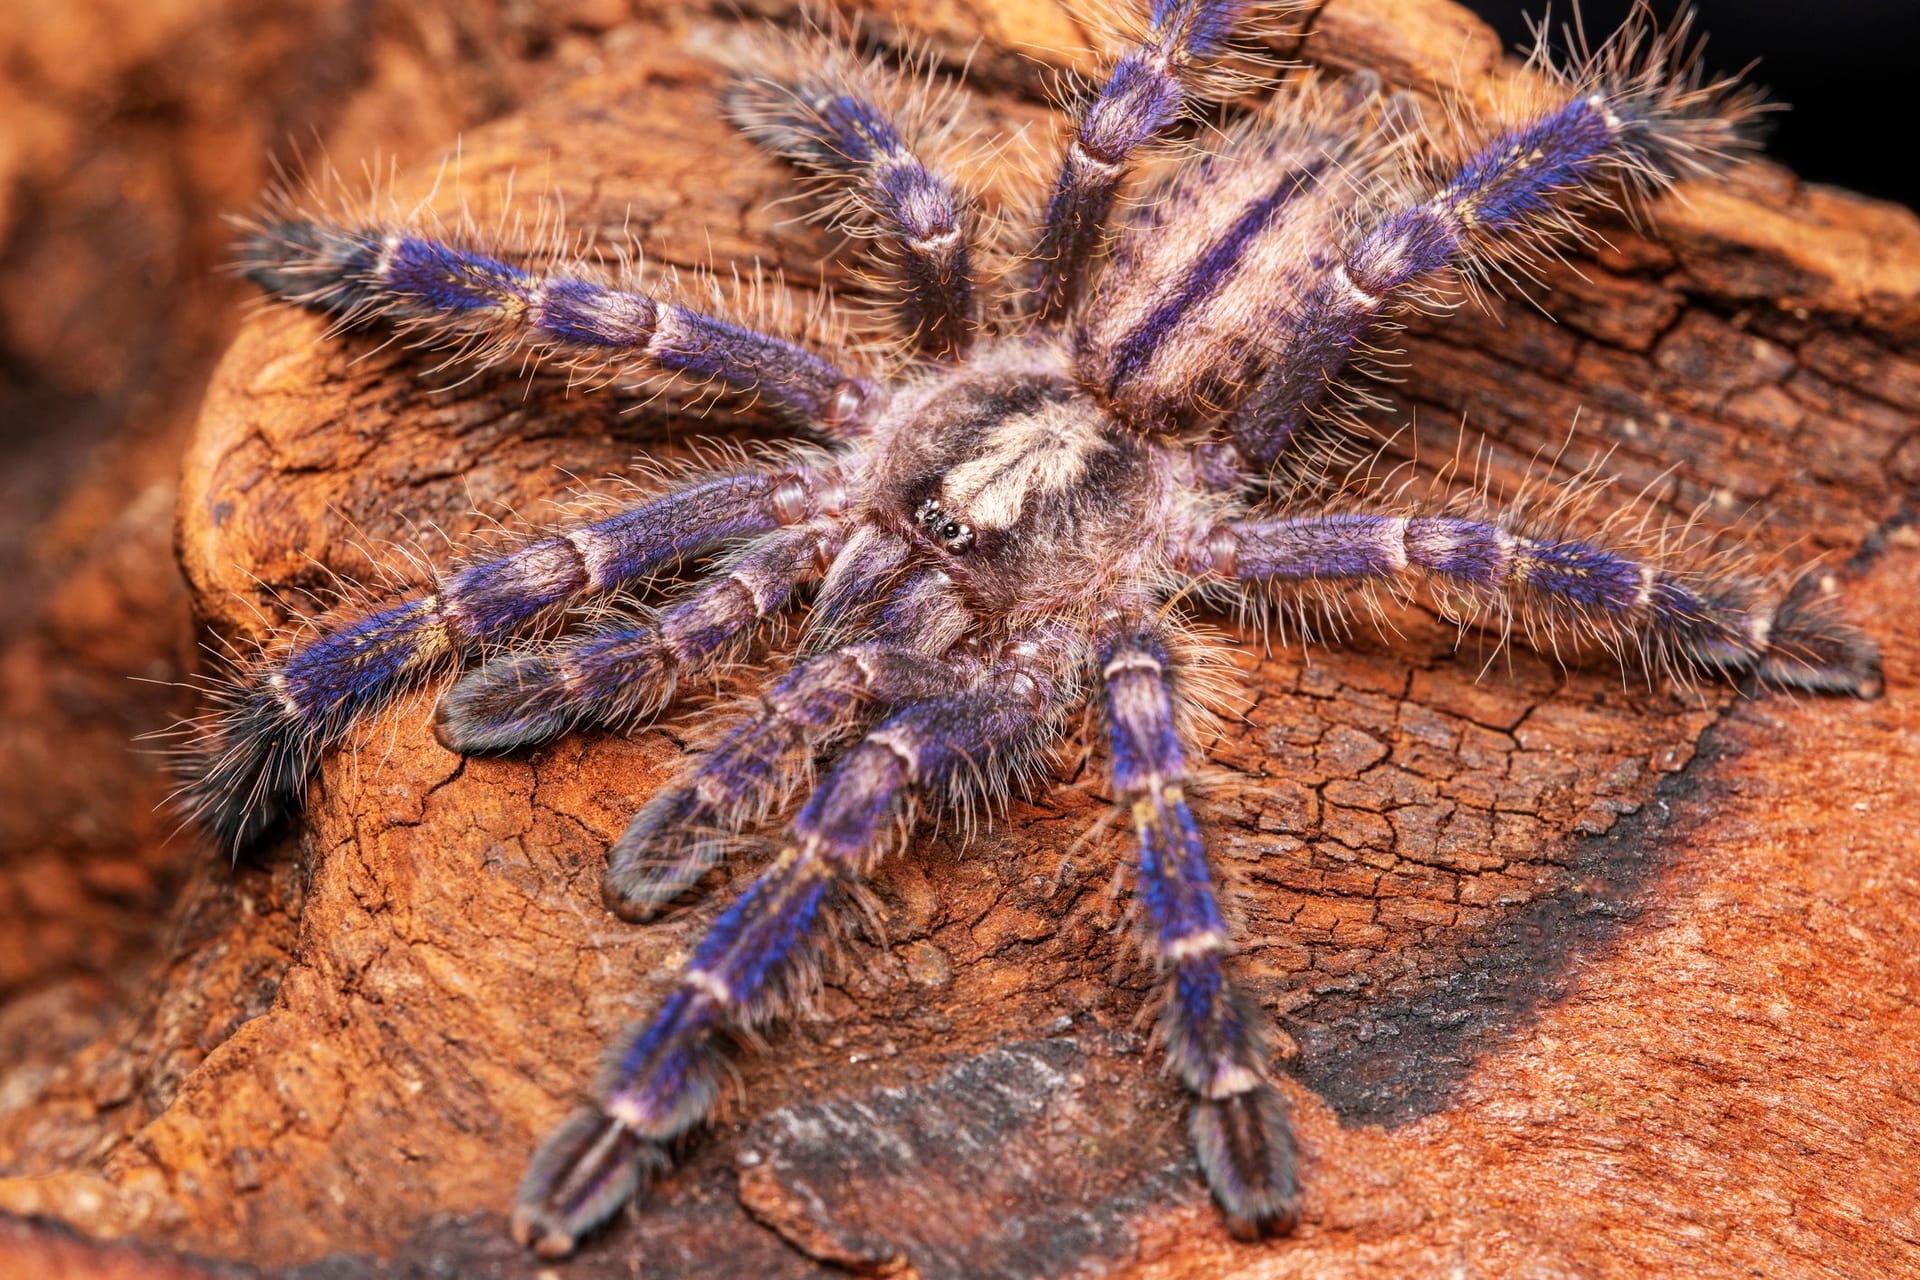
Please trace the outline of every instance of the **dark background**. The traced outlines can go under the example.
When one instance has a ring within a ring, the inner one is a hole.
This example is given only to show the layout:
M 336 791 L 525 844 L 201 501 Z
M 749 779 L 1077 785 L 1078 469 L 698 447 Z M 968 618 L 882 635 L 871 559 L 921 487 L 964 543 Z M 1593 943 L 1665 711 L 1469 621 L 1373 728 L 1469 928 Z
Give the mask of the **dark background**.
M 1842 0 L 1813 4 L 1802 0 L 1696 0 L 1696 30 L 1708 33 L 1707 63 L 1717 73 L 1735 73 L 1756 62 L 1746 79 L 1768 88 L 1770 98 L 1792 108 L 1773 115 L 1766 150 L 1806 179 L 1837 184 L 1920 208 L 1920 139 L 1916 139 L 1915 77 L 1920 73 L 1920 0 Z M 1526 15 L 1539 16 L 1547 7 L 1544 0 L 1462 0 L 1500 31 L 1510 46 L 1531 43 Z M 1580 5 L 1588 33 L 1602 35 L 1619 27 L 1633 7 L 1629 0 L 1584 0 Z M 1556 34 L 1574 10 L 1565 2 L 1552 5 Z M 1678 6 L 1669 0 L 1653 6 L 1665 29 Z

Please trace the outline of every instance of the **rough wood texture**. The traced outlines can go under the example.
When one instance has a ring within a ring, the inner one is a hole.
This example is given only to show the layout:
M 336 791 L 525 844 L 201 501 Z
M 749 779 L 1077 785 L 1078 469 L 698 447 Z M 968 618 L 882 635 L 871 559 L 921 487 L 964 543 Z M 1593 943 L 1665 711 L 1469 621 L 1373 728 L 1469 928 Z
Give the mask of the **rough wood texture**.
M 1752 543 L 1793 560 L 1824 554 L 1851 612 L 1885 646 L 1889 696 L 1876 704 L 1647 693 L 1603 668 L 1568 672 L 1523 651 L 1495 663 L 1420 613 L 1343 648 L 1244 650 L 1246 717 L 1223 730 L 1202 813 L 1243 929 L 1238 972 L 1298 1042 L 1291 1096 L 1305 1145 L 1306 1219 L 1297 1238 L 1248 1248 L 1226 1238 L 1185 1153 L 1177 1091 L 1158 1074 L 1140 1010 L 1150 986 L 1110 892 L 1116 842 L 1077 843 L 1106 809 L 1095 769 L 1061 779 L 970 845 L 927 836 L 879 876 L 886 939 L 857 933 L 815 1010 L 742 1065 L 743 1097 L 650 1202 L 568 1267 L 568 1275 L 814 1275 L 839 1267 L 930 1275 L 1572 1273 L 1885 1275 L 1920 1267 L 1920 1225 L 1907 1179 L 1920 1119 L 1909 1063 L 1920 935 L 1914 497 L 1920 466 L 1920 226 L 1908 212 L 1813 188 L 1762 164 L 1661 207 L 1653 237 L 1614 227 L 1599 257 L 1553 274 L 1552 323 L 1523 302 L 1417 329 L 1403 402 L 1423 459 L 1452 457 L 1461 420 L 1490 441 L 1485 470 L 1509 485 L 1542 453 L 1565 475 L 1608 451 L 1623 496 L 1652 484 L 1663 509 L 1769 513 Z M 631 811 L 710 729 L 697 711 L 628 740 L 579 735 L 513 758 L 461 761 L 433 743 L 425 695 L 369 725 L 328 761 L 300 833 L 242 867 L 204 866 L 140 1016 L 59 1064 L 40 1056 L 30 1094 L 0 1114 L 11 1169 L 0 1209 L 296 1274 L 533 1273 L 504 1240 L 502 1210 L 533 1142 L 566 1110 L 613 1030 L 644 1010 L 713 907 L 630 928 L 598 905 L 599 856 Z M 312 318 L 271 310 L 246 323 L 213 380 L 180 487 L 178 545 L 198 609 L 220 635 L 257 638 L 306 593 L 396 567 L 393 544 L 444 555 L 495 520 L 543 521 L 578 476 L 612 475 L 637 453 L 672 454 L 720 424 L 492 377 L 434 392 L 422 358 L 364 341 L 326 341 Z M 726 18 L 643 18 L 606 29 L 551 91 L 464 139 L 459 197 L 486 213 L 510 171 L 560 196 L 574 230 L 636 233 L 666 263 L 769 261 L 801 292 L 846 271 L 819 232 L 787 222 L 785 175 L 712 117 L 713 51 L 738 33 Z M 1414 86 L 1504 76 L 1492 37 L 1440 0 L 1332 0 L 1309 16 L 1298 56 Z M 900 2 L 874 28 L 974 58 L 982 118 L 997 129 L 1046 120 L 1028 52 L 1086 43 L 1053 7 L 1000 4 L 982 29 L 967 8 Z M 65 1236 L 22 1228 L 0 1251 L 67 1248 Z M 135 1249 L 130 1256 L 190 1274 L 201 1264 Z M 432 163 L 398 180 L 424 192 Z
M 230 340 L 250 289 L 224 271 L 233 232 L 223 215 L 252 206 L 270 175 L 270 151 L 290 138 L 325 138 L 345 155 L 434 156 L 459 129 L 499 113 L 591 52 L 592 3 L 518 6 L 512 16 L 462 5 L 251 4 L 250 0 L 104 1 L 80 6 L 7 6 L 0 19 L 0 443 L 0 573 L 8 587 L 0 622 L 0 919 L 0 1053 L 9 1083 L 0 1157 L 16 1173 L 39 1172 L 85 1158 L 85 1135 L 44 1125 L 70 1087 L 48 1074 L 91 1044 L 118 1065 L 73 1102 L 118 1107 L 135 1076 L 170 1091 L 170 1070 L 129 1072 L 114 1047 L 152 1002 L 155 953 L 175 943 L 181 893 L 224 883 L 194 878 L 211 864 L 161 804 L 171 785 L 164 756 L 140 735 L 163 729 L 192 705 L 180 682 L 197 665 L 193 622 L 172 545 L 179 468 L 211 367 Z

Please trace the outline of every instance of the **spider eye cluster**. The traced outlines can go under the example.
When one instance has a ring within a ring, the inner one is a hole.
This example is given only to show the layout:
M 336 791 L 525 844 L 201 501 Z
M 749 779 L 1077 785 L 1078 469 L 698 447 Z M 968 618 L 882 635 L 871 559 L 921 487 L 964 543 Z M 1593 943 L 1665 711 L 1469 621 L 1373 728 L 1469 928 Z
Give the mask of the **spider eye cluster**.
M 974 545 L 975 535 L 971 526 L 964 521 L 956 519 L 944 510 L 936 498 L 928 498 L 921 503 L 915 512 L 915 520 L 929 537 L 952 554 L 962 554 Z

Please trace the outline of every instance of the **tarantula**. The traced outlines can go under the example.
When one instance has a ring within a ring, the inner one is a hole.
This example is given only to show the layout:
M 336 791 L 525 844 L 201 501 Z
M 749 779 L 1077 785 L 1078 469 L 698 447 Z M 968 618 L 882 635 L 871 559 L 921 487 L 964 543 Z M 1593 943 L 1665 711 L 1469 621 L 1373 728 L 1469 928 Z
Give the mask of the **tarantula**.
M 1145 152 L 1242 82 L 1221 68 L 1258 16 L 1238 0 L 1153 0 L 1144 24 L 1082 101 L 1024 251 L 993 272 L 979 202 L 928 158 L 929 113 L 912 78 L 820 31 L 792 38 L 735 81 L 728 106 L 741 127 L 817 181 L 839 226 L 870 241 L 894 294 L 899 351 L 827 353 L 659 298 L 586 264 L 535 264 L 411 228 L 270 213 L 245 242 L 245 269 L 273 297 L 490 360 L 513 352 L 637 379 L 675 376 L 756 397 L 784 412 L 817 443 L 681 481 L 655 497 L 443 575 L 433 593 L 352 614 L 245 670 L 214 717 L 190 800 L 222 839 L 244 845 L 298 805 L 322 751 L 424 672 L 488 651 L 439 701 L 435 731 L 454 752 L 502 752 L 589 723 L 632 725 L 811 590 L 802 649 L 714 748 L 641 810 L 609 852 L 605 898 L 621 916 L 644 921 L 697 883 L 741 829 L 771 814 L 816 761 L 827 762 L 766 868 L 704 935 L 663 1004 L 610 1051 L 596 1093 L 535 1155 L 518 1195 L 513 1232 L 542 1255 L 561 1256 L 635 1194 L 715 1102 L 723 1042 L 804 982 L 807 933 L 908 827 L 918 795 L 969 805 L 1034 771 L 1089 697 L 1101 710 L 1114 793 L 1138 840 L 1137 891 L 1167 992 L 1161 1026 L 1169 1068 L 1191 1093 L 1190 1134 L 1200 1167 L 1236 1235 L 1289 1230 L 1299 1214 L 1292 1137 L 1255 1008 L 1236 994 L 1226 963 L 1232 946 L 1188 799 L 1190 720 L 1210 644 L 1186 619 L 1189 596 L 1263 609 L 1418 588 L 1449 618 L 1591 638 L 1662 673 L 1744 675 L 1806 690 L 1872 693 L 1878 661 L 1867 640 L 1772 583 L 1669 562 L 1497 512 L 1280 496 L 1329 449 L 1363 359 L 1399 312 L 1449 305 L 1460 282 L 1488 281 L 1583 233 L 1583 209 L 1716 167 L 1742 144 L 1750 97 L 1698 74 L 1682 39 L 1625 31 L 1568 70 L 1540 63 L 1541 96 L 1497 120 L 1455 119 L 1435 136 L 1373 77 L 1296 78 L 1269 112 L 1216 132 L 1134 204 L 1126 199 Z M 536 621 L 707 557 L 719 565 L 658 614 L 515 646 Z

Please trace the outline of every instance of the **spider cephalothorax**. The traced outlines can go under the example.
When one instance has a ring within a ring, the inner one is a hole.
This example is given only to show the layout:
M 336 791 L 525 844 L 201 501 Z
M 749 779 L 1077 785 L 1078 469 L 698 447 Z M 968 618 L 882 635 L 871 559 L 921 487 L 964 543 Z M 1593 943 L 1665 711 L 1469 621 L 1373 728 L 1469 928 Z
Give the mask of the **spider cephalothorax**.
M 1192 767 L 1182 740 L 1208 658 L 1182 610 L 1198 595 L 1257 609 L 1352 587 L 1359 602 L 1423 583 L 1449 615 L 1591 638 L 1666 673 L 1749 674 L 1799 688 L 1870 693 L 1878 680 L 1872 645 L 1770 583 L 1679 563 L 1510 517 L 1343 498 L 1280 502 L 1274 475 L 1309 476 L 1341 419 L 1343 378 L 1395 314 L 1580 231 L 1582 206 L 1716 164 L 1736 144 L 1747 101 L 1735 87 L 1701 82 L 1675 42 L 1623 34 L 1570 73 L 1541 67 L 1539 96 L 1505 116 L 1426 139 L 1408 105 L 1367 76 L 1296 82 L 1264 117 L 1227 128 L 1116 220 L 1139 153 L 1225 83 L 1210 71 L 1259 6 L 1220 0 L 1154 0 L 1144 29 L 1085 100 L 1023 254 L 993 271 L 976 201 L 923 153 L 928 114 L 900 77 L 817 34 L 786 42 L 737 81 L 731 107 L 744 127 L 828 187 L 841 225 L 874 241 L 895 292 L 902 352 L 890 358 L 822 353 L 653 296 L 584 265 L 558 267 L 400 227 L 272 214 L 246 244 L 249 273 L 278 298 L 492 356 L 524 351 L 618 377 L 680 376 L 759 396 L 815 435 L 819 443 L 685 479 L 648 500 L 445 574 L 432 594 L 349 615 L 249 669 L 216 717 L 192 797 L 224 838 L 245 842 L 298 803 L 320 752 L 426 670 L 491 650 L 442 697 L 435 727 L 454 751 L 506 751 L 583 723 L 628 724 L 665 706 L 679 679 L 710 670 L 805 589 L 813 594 L 802 646 L 716 746 L 641 810 L 610 852 L 606 900 L 621 915 L 644 919 L 693 886 L 740 830 L 778 809 L 816 761 L 826 763 L 762 873 L 697 946 L 663 1006 L 610 1053 L 597 1095 L 544 1146 L 522 1185 L 515 1232 L 543 1253 L 562 1253 L 615 1210 L 712 1106 L 725 1034 L 756 1021 L 800 978 L 808 929 L 893 841 L 921 794 L 961 805 L 994 798 L 1038 764 L 1090 696 L 1101 709 L 1114 791 L 1138 839 L 1137 891 L 1167 991 L 1162 1027 L 1170 1067 L 1193 1096 L 1190 1133 L 1205 1175 L 1236 1232 L 1288 1229 L 1299 1212 L 1290 1131 L 1255 1011 L 1232 989 L 1228 935 L 1184 789 Z M 720 565 L 653 618 L 589 624 L 552 642 L 513 643 L 564 609 L 708 557 Z

